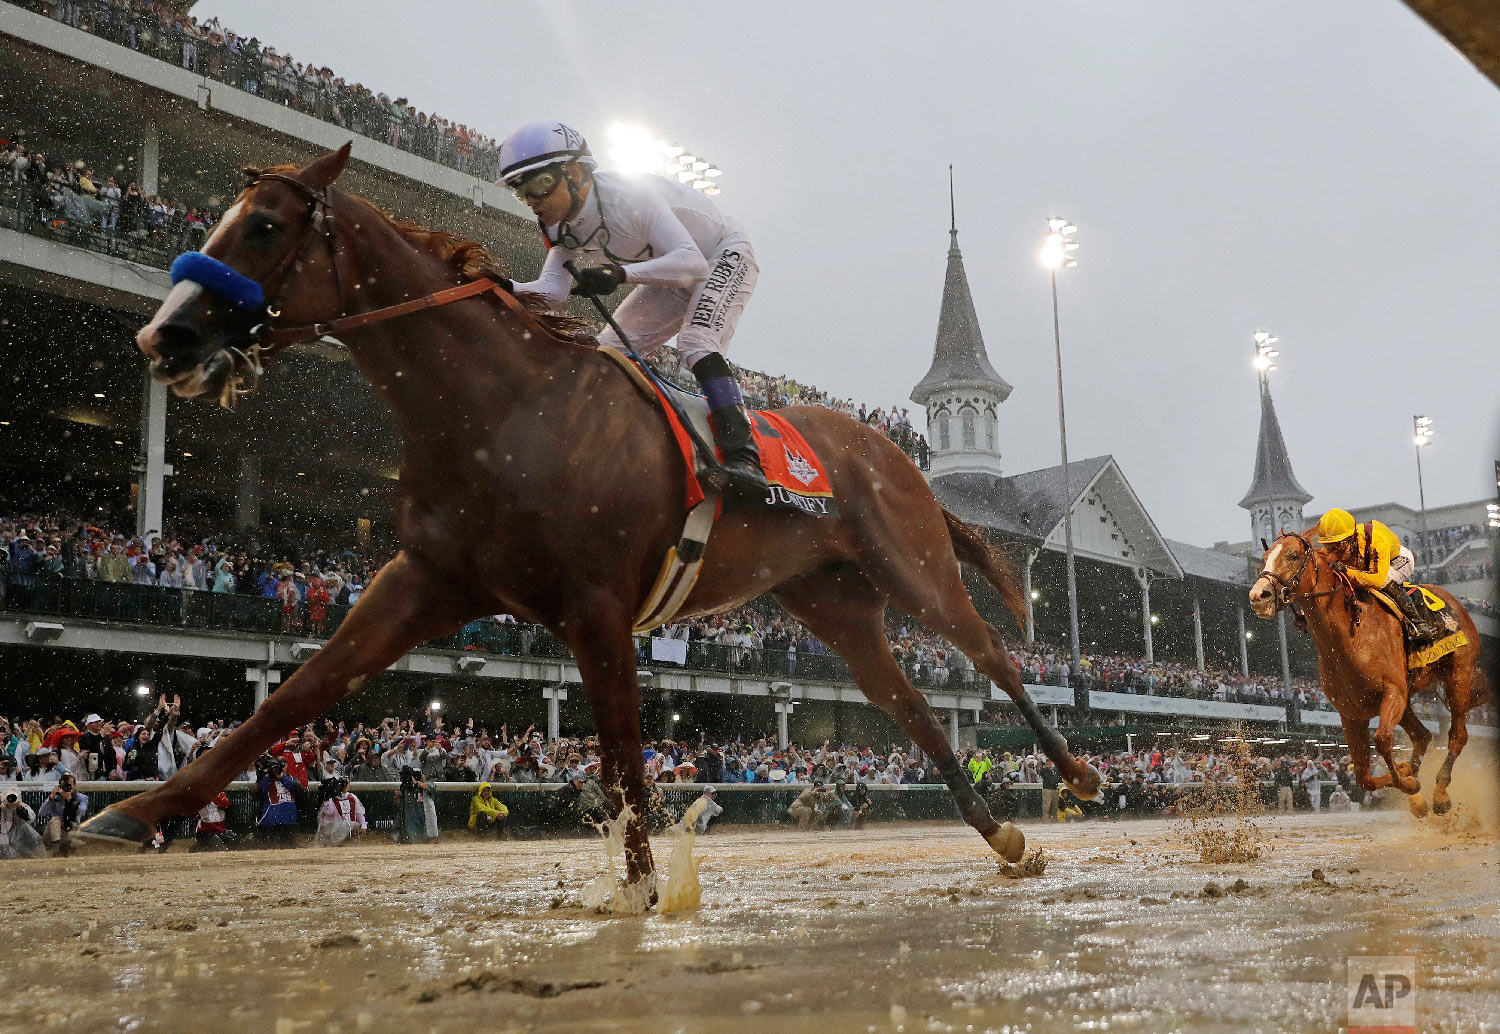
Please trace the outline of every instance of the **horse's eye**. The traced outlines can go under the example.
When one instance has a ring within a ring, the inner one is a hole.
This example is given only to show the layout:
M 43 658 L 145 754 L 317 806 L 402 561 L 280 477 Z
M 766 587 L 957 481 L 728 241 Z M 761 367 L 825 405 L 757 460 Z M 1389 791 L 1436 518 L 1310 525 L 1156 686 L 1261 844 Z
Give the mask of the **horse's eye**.
M 261 241 L 268 240 L 280 231 L 280 227 L 272 220 L 265 217 L 256 217 L 250 221 L 245 234 L 249 239 Z

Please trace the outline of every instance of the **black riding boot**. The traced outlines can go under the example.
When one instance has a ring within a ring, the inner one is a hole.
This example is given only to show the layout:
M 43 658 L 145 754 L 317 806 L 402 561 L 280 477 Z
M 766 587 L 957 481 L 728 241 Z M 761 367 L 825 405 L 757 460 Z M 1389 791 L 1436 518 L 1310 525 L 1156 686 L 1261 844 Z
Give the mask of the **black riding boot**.
M 1416 630 L 1415 634 L 1416 638 L 1431 638 L 1432 630 L 1418 606 L 1417 600 L 1414 596 L 1415 591 L 1409 592 L 1399 584 L 1392 584 L 1387 587 L 1388 595 L 1395 599 L 1406 618 L 1412 623 Z
M 710 405 L 710 421 L 716 441 L 723 454 L 722 466 L 737 488 L 765 493 L 768 488 L 751 431 L 748 411 L 744 405 L 738 384 L 726 360 L 719 354 L 712 354 L 696 362 L 692 369 Z

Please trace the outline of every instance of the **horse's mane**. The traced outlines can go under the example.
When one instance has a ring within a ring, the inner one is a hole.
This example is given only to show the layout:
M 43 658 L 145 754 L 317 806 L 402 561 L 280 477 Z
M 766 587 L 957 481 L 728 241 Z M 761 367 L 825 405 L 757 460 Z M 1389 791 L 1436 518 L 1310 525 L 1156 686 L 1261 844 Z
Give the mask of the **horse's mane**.
M 362 196 L 345 191 L 350 197 L 366 205 L 382 216 L 407 243 L 451 268 L 467 281 L 490 277 L 506 281 L 511 279 L 494 264 L 494 259 L 486 247 L 477 242 L 465 239 L 449 231 L 432 229 L 397 217 Z M 568 314 L 552 311 L 546 300 L 534 294 L 516 294 L 517 300 L 540 321 L 545 328 L 563 338 L 573 340 L 593 337 L 589 321 Z M 281 173 L 294 175 L 300 171 L 296 165 L 280 165 L 262 169 L 246 167 L 243 171 L 249 182 L 266 173 Z

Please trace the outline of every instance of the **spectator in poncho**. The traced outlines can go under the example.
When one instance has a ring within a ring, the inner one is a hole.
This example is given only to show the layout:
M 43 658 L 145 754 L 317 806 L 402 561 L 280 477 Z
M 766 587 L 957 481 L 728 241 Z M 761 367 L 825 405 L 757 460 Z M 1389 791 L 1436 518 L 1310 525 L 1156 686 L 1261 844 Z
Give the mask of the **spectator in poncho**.
M 32 826 L 36 816 L 32 809 L 21 800 L 20 791 L 13 787 L 7 787 L 0 794 L 0 859 L 33 859 L 45 857 L 45 847 L 41 837 Z
M 471 800 L 468 824 L 470 831 L 480 837 L 492 832 L 499 836 L 504 836 L 505 823 L 509 814 L 508 808 L 494 796 L 490 782 L 483 782 Z
M 357 796 L 349 791 L 349 783 L 347 779 L 338 778 L 324 782 L 325 798 L 320 806 L 315 843 L 319 846 L 340 846 L 368 829 L 364 808 Z

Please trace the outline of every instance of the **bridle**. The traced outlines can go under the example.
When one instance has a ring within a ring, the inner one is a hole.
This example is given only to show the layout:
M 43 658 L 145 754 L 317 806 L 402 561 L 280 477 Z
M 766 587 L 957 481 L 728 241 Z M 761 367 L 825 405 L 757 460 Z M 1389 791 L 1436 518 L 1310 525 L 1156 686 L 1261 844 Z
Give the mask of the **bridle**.
M 1324 598 L 1343 592 L 1352 602 L 1354 596 L 1352 583 L 1335 569 L 1333 572 L 1336 584 L 1331 588 L 1323 590 L 1305 590 L 1300 587 L 1310 563 L 1316 572 L 1317 562 L 1314 558 L 1314 545 L 1302 533 L 1283 530 L 1281 537 L 1293 537 L 1303 546 L 1303 552 L 1295 570 L 1291 576 L 1286 578 L 1268 568 L 1262 568 L 1261 577 L 1269 578 L 1276 587 L 1273 597 L 1276 613 L 1285 607 L 1290 607 L 1300 627 L 1305 620 L 1297 604 L 1316 599 Z M 1354 608 L 1350 618 L 1354 624 L 1358 624 L 1358 611 Z
M 233 368 L 221 396 L 221 404 L 231 408 L 236 399 L 254 392 L 264 371 L 263 361 L 293 344 L 321 338 L 491 292 L 524 324 L 527 338 L 545 342 L 556 337 L 513 295 L 511 282 L 502 278 L 482 278 L 401 303 L 349 316 L 338 258 L 337 224 L 331 183 L 319 190 L 292 175 L 280 172 L 258 172 L 246 183 L 247 190 L 265 181 L 277 181 L 290 187 L 308 202 L 308 220 L 286 253 L 259 287 L 265 300 L 246 315 L 250 323 L 245 332 L 250 342 L 246 347 L 226 346 Z M 278 327 L 273 324 L 282 314 L 278 296 L 299 269 L 316 236 L 321 236 L 327 252 L 333 281 L 337 315 L 303 325 Z M 211 258 L 200 256 L 244 281 L 248 278 Z

